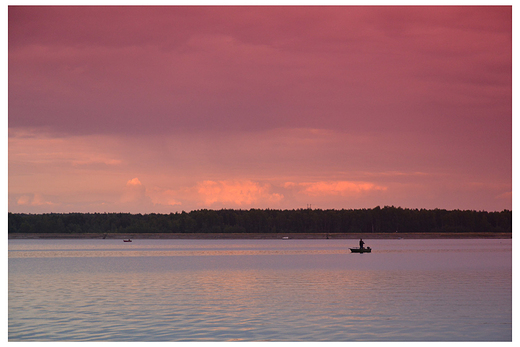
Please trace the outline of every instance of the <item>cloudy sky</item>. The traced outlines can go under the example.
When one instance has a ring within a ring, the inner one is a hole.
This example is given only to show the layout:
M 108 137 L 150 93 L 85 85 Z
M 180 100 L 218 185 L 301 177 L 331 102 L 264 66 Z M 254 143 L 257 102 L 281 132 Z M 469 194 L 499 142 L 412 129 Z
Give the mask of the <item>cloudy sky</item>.
M 348 209 L 392 205 L 406 208 L 495 210 L 512 209 L 512 7 L 69 7 L 14 7 L 8 9 L 8 208 L 10 212 L 101 212 L 166 213 L 198 209 L 249 208 L 293 209 L 299 208 Z

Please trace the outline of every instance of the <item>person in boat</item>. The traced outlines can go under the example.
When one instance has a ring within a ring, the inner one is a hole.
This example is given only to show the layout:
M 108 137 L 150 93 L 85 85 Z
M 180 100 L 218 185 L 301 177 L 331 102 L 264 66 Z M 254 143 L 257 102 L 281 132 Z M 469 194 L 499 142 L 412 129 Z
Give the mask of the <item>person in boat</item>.
M 360 249 L 364 249 L 364 244 L 365 244 L 361 238 L 359 242 L 359 247 Z

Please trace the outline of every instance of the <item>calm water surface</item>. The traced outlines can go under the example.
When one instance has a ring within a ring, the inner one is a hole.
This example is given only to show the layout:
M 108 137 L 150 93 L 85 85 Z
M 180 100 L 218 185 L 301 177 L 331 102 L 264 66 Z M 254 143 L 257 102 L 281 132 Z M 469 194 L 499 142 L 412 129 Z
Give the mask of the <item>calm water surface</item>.
M 119 240 L 8 240 L 8 341 L 512 341 L 512 240 L 365 240 L 374 251 L 370 254 L 350 254 L 347 247 L 356 247 L 356 240 L 135 240 L 130 244 Z

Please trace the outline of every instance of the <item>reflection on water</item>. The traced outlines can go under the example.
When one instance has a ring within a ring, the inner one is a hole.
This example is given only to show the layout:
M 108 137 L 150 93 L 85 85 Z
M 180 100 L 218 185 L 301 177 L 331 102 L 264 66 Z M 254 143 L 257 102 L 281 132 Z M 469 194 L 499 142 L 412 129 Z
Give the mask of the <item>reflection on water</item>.
M 374 249 L 373 254 L 349 254 L 348 247 L 355 246 L 355 240 L 209 240 L 136 240 L 130 245 L 112 240 L 10 240 L 9 248 L 9 341 L 481 341 L 511 341 L 511 240 L 369 240 L 368 245 Z

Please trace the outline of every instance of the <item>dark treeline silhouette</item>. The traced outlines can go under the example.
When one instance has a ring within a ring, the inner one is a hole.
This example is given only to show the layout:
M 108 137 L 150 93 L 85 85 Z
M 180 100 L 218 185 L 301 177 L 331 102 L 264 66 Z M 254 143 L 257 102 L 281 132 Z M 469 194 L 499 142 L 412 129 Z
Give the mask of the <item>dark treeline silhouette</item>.
M 98 213 L 70 213 L 28 214 L 8 213 L 8 233 L 191 233 L 357 233 L 424 232 L 512 232 L 512 211 L 493 212 L 465 210 L 423 209 L 408 209 L 385 206 L 383 209 L 378 206 L 372 209 L 336 210 L 307 209 L 287 210 L 256 209 L 244 210 L 199 210 L 188 212 L 164 214 Z

